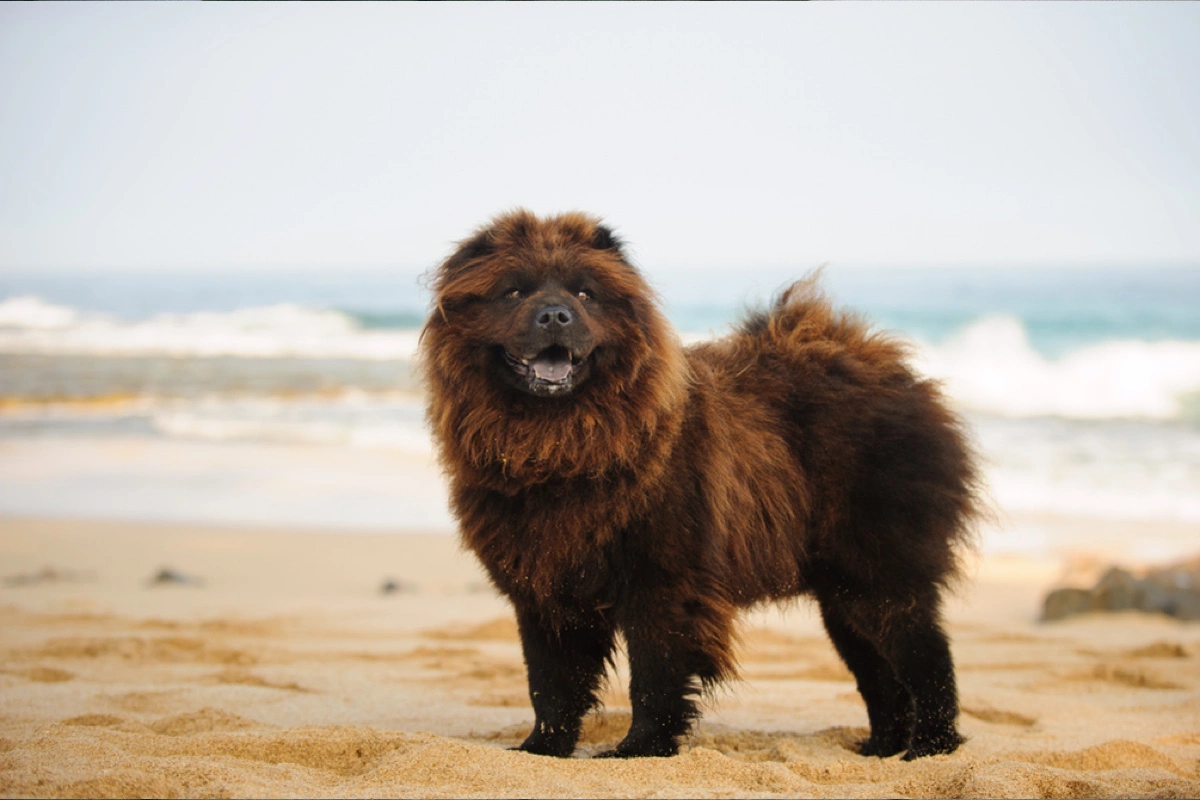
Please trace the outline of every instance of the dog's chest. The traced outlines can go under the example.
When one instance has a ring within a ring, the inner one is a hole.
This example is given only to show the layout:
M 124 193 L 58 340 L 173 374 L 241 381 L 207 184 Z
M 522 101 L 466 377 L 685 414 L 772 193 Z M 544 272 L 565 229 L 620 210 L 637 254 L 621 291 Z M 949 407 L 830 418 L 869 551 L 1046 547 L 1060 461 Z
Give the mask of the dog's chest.
M 554 599 L 584 606 L 608 602 L 615 578 L 619 540 L 618 531 L 604 518 L 586 518 L 565 498 L 519 496 L 500 499 L 494 494 L 466 492 L 459 496 L 460 526 L 464 542 L 478 557 L 498 587 L 508 595 L 524 595 L 540 601 Z

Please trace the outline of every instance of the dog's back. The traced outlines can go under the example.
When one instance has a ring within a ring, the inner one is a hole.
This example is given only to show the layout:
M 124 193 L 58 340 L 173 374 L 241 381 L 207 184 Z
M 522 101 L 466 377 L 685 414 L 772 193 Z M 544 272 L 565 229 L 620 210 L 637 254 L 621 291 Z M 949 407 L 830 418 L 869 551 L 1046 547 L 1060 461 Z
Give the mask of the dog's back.
M 768 520 L 788 519 L 800 541 L 792 548 L 799 560 L 837 566 L 848 577 L 876 586 L 893 583 L 898 592 L 945 584 L 954 577 L 958 554 L 969 545 L 977 513 L 978 477 L 963 425 L 947 407 L 936 384 L 915 374 L 907 364 L 907 347 L 888 335 L 874 332 L 856 316 L 836 313 L 810 280 L 790 286 L 769 311 L 753 314 L 731 337 L 689 348 L 688 356 L 710 392 L 721 396 L 722 414 L 710 424 L 726 425 L 755 488 L 736 496 L 763 509 Z M 728 509 L 733 526 L 749 516 L 761 522 L 756 509 Z

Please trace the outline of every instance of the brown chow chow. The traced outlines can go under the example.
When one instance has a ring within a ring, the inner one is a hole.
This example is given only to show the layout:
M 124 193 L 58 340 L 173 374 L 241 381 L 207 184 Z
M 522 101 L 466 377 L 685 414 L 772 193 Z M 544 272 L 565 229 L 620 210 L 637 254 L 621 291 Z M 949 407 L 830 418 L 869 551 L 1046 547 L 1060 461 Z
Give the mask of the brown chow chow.
M 769 311 L 753 315 L 725 339 L 683 348 L 611 231 L 589 216 L 574 213 L 543 219 L 521 211 L 500 216 L 461 245 L 434 274 L 435 306 L 423 331 L 422 352 L 429 393 L 429 416 L 463 538 L 516 610 L 536 721 L 520 750 L 558 756 L 572 755 L 584 716 L 594 705 L 620 632 L 629 658 L 632 726 L 608 756 L 668 756 L 698 714 L 699 692 L 735 676 L 734 628 L 737 609 L 776 599 L 812 594 L 819 604 L 826 629 L 866 702 L 870 728 L 864 755 L 917 757 L 953 751 L 960 743 L 954 670 L 940 615 L 940 594 L 956 573 L 956 551 L 966 544 L 976 507 L 976 471 L 962 429 L 933 384 L 912 373 L 900 344 L 831 309 L 810 280 L 788 287 Z

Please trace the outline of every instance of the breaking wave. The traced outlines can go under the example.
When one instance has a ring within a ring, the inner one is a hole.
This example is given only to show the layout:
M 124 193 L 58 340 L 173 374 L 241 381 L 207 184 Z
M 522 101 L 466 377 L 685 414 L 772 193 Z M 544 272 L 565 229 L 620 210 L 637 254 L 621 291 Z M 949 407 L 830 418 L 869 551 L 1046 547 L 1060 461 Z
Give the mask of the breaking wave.
M 288 303 L 220 312 L 161 313 L 142 320 L 130 321 L 107 315 L 48 303 L 34 296 L 18 296 L 0 301 L 0 352 L 65 355 L 120 356 L 226 356 L 252 358 L 285 357 L 371 359 L 411 359 L 416 350 L 418 330 L 364 326 L 352 315 L 335 310 L 310 309 Z
M 915 363 L 925 373 L 943 381 L 947 393 L 966 409 L 1013 417 L 1059 417 L 1094 420 L 1132 418 L 1167 420 L 1200 419 L 1200 341 L 1170 341 L 1110 340 L 1084 346 L 1052 359 L 1035 350 L 1021 321 L 1008 315 L 981 318 L 942 344 L 920 344 Z

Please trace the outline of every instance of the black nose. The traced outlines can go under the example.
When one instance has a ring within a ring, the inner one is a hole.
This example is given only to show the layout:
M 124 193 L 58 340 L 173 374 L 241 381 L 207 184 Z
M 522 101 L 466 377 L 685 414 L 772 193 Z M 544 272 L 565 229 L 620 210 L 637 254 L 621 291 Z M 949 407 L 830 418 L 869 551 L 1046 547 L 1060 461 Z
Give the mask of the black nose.
M 566 327 L 572 324 L 573 320 L 573 316 L 570 310 L 564 306 L 560 305 L 552 305 L 544 308 L 538 313 L 535 320 L 537 325 L 542 328 L 548 329 Z

